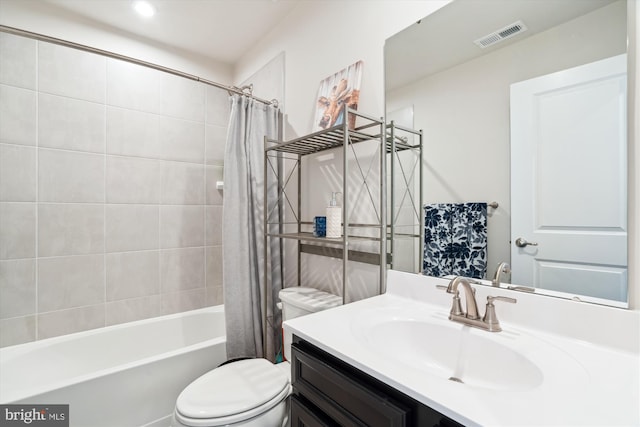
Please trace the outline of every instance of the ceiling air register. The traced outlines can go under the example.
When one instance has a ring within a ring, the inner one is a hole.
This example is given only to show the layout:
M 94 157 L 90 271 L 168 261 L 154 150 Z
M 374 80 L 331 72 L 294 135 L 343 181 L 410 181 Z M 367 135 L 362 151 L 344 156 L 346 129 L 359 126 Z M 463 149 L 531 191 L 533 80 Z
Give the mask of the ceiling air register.
M 514 23 L 480 38 L 474 41 L 475 44 L 482 48 L 486 48 L 487 47 L 495 44 L 512 37 L 523 32 L 527 30 L 526 26 L 523 22 L 519 20 Z

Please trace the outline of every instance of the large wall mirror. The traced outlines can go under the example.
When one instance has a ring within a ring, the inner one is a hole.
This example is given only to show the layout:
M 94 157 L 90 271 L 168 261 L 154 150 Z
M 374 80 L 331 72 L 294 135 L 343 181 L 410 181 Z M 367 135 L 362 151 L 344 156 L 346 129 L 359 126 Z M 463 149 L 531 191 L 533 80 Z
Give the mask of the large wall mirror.
M 487 254 L 485 278 L 491 279 L 502 261 L 511 265 L 510 274 L 503 274 L 500 281 L 533 289 L 538 293 L 627 307 L 627 156 L 626 97 L 627 1 L 621 0 L 455 0 L 387 40 L 385 47 L 385 89 L 387 118 L 404 117 L 402 125 L 424 131 L 423 194 L 424 204 L 482 202 L 498 202 L 498 208 L 487 208 Z

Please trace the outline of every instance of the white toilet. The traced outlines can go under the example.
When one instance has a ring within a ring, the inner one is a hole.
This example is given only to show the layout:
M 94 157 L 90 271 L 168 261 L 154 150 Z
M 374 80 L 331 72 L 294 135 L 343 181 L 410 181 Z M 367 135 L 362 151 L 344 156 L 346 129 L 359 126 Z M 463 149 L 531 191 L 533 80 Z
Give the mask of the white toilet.
M 290 365 L 288 361 L 276 365 L 263 358 L 241 360 L 223 365 L 210 371 L 189 384 L 178 397 L 171 426 L 202 427 L 231 426 L 236 427 L 282 427 L 288 423 L 288 396 L 290 392 Z M 283 321 L 337 306 L 342 304 L 341 297 L 316 289 L 303 287 L 294 287 L 281 290 L 279 296 L 282 303 L 282 315 Z M 290 360 L 291 336 L 285 336 L 284 341 L 285 359 Z

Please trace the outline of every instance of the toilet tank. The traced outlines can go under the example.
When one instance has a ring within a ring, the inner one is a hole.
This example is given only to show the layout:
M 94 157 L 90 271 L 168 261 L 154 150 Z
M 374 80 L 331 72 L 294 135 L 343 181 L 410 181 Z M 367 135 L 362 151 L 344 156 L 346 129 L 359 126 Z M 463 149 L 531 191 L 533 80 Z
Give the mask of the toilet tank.
M 282 308 L 282 320 L 284 321 L 312 313 L 321 311 L 338 306 L 342 304 L 342 298 L 333 294 L 313 288 L 305 287 L 291 287 L 283 289 L 279 292 Z M 285 334 L 284 339 L 284 352 L 286 360 L 290 360 L 290 349 L 292 338 L 290 334 Z
M 292 319 L 304 315 L 328 309 L 342 304 L 342 298 L 336 295 L 310 287 L 291 287 L 283 289 L 279 292 L 279 297 L 282 303 L 282 315 L 283 321 Z

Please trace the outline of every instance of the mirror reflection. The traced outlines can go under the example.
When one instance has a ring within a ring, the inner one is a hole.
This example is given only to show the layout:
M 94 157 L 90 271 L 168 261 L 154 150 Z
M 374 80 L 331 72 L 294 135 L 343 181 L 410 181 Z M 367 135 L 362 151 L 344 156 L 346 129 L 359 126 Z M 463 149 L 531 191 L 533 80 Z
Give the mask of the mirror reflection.
M 400 124 L 424 131 L 423 200 L 427 208 L 451 207 L 498 202 L 498 208 L 486 207 L 485 253 L 467 246 L 467 260 L 480 268 L 475 276 L 534 289 L 538 292 L 621 306 L 627 306 L 626 130 L 626 0 L 481 0 L 456 0 L 387 40 L 385 50 L 386 117 L 403 116 L 412 121 Z M 404 256 L 396 250 L 393 257 Z M 460 273 L 443 271 L 441 275 Z

